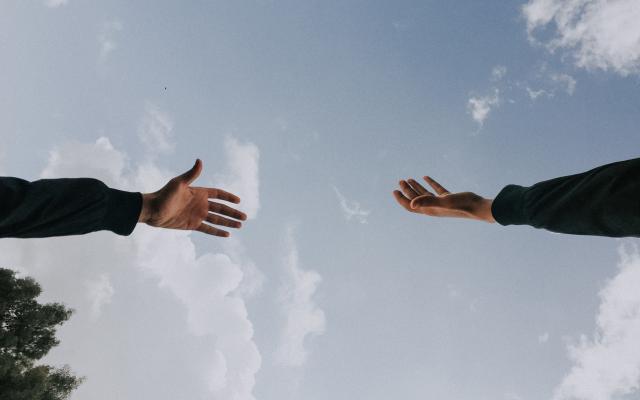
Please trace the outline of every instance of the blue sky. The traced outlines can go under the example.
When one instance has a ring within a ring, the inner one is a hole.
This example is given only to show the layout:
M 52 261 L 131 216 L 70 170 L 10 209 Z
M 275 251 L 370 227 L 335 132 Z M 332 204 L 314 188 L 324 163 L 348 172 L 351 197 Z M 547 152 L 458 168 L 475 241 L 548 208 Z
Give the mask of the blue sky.
M 422 218 L 404 212 L 390 196 L 399 179 L 431 175 L 451 191 L 472 191 L 492 199 L 506 183 L 529 185 L 544 179 L 580 172 L 605 163 L 637 157 L 640 54 L 640 8 L 636 0 L 597 0 L 329 2 L 307 1 L 84 2 L 79 0 L 7 1 L 0 4 L 0 131 L 5 145 L 0 150 L 0 174 L 27 178 L 92 175 L 115 187 L 142 192 L 157 190 L 165 180 L 189 168 L 197 156 L 205 163 L 198 185 L 218 185 L 239 193 L 251 220 L 228 241 L 180 232 L 157 232 L 140 225 L 128 239 L 102 232 L 80 237 L 37 240 L 2 240 L 0 262 L 37 278 L 45 289 L 44 299 L 64 301 L 77 312 L 60 331 L 61 344 L 47 360 L 67 364 L 87 379 L 72 398 L 329 399 L 611 399 L 638 394 L 640 356 L 633 345 L 640 334 L 639 296 L 630 283 L 640 283 L 634 240 L 557 235 L 527 227 L 504 227 L 471 221 Z

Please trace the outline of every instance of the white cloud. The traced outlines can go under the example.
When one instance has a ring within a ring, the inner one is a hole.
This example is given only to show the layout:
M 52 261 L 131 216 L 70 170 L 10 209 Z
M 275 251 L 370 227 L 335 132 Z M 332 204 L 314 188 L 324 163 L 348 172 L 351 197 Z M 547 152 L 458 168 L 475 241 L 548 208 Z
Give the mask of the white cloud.
M 578 342 L 568 346 L 569 353 L 574 365 L 554 392 L 554 400 L 582 399 L 587 400 L 608 400 L 631 394 L 638 393 L 640 386 L 640 296 L 640 257 L 636 244 L 632 252 L 627 252 L 623 244 L 618 249 L 620 255 L 619 272 L 599 293 L 600 303 L 596 319 L 596 330 L 591 338 L 581 335 Z
M 322 280 L 320 275 L 315 271 L 302 269 L 299 265 L 298 251 L 294 240 L 292 227 L 287 228 L 285 245 L 288 253 L 285 263 L 285 278 L 280 290 L 280 304 L 285 317 L 285 324 L 279 345 L 275 354 L 275 362 L 280 365 L 296 367 L 301 366 L 305 363 L 308 356 L 308 351 L 305 347 L 305 340 L 309 335 L 313 336 L 322 335 L 325 331 L 326 322 L 324 311 L 317 306 L 312 298 Z
M 509 89 L 511 86 L 510 82 L 504 82 L 503 79 L 507 73 L 507 67 L 503 65 L 497 65 L 492 68 L 490 81 L 493 82 L 488 94 L 484 95 L 471 96 L 467 102 L 467 111 L 478 125 L 478 132 L 479 132 L 492 111 L 500 106 L 502 102 L 501 93 L 501 89 L 505 88 Z M 509 100 L 509 102 L 514 102 L 513 100 Z
M 552 81 L 560 85 L 568 95 L 573 95 L 576 87 L 576 80 L 571 76 L 567 74 L 558 73 L 554 73 L 550 75 Z
M 228 167 L 224 173 L 216 175 L 214 180 L 216 186 L 224 189 L 238 195 L 241 199 L 241 208 L 247 215 L 249 219 L 255 218 L 260 207 L 259 196 L 259 171 L 258 167 L 259 159 L 259 150 L 255 144 L 249 142 L 243 143 L 232 137 L 227 137 L 225 141 L 225 151 Z
M 471 113 L 473 120 L 477 122 L 481 128 L 488 117 L 491 111 L 500 105 L 500 100 L 499 89 L 493 87 L 492 93 L 485 96 L 471 97 L 468 101 L 467 105 L 469 113 Z
M 90 315 L 93 320 L 97 320 L 101 314 L 102 307 L 110 303 L 114 292 L 114 290 L 111 284 L 108 274 L 102 273 L 95 279 L 91 279 L 86 282 L 85 285 L 90 306 Z
M 553 97 L 555 93 L 551 92 L 547 92 L 545 89 L 535 90 L 527 86 L 526 88 L 525 88 L 530 99 L 535 101 L 538 97 L 543 96 Z
M 68 0 L 45 0 L 44 3 L 47 7 L 52 8 L 54 8 L 66 5 L 68 2 Z
M 98 40 L 100 48 L 99 51 L 99 60 L 100 64 L 104 64 L 109 56 L 113 51 L 117 49 L 118 45 L 116 39 L 116 35 L 123 30 L 124 27 L 122 22 L 118 20 L 113 20 L 107 22 L 103 24 L 100 31 L 98 35 Z
M 157 106 L 149 103 L 145 108 L 145 112 L 138 129 L 138 135 L 141 142 L 152 155 L 169 153 L 173 152 L 175 145 L 172 138 L 173 122 L 169 115 L 160 111 Z
M 564 49 L 572 56 L 577 66 L 588 69 L 612 70 L 622 75 L 640 72 L 640 11 L 640 2 L 636 0 L 531 0 L 522 7 L 530 36 L 535 42 L 536 31 L 551 27 L 554 35 L 546 44 L 550 50 Z
M 59 333 L 61 344 L 52 354 L 53 362 L 69 363 L 80 374 L 89 378 L 77 391 L 79 398 L 106 399 L 114 396 L 103 388 L 123 387 L 128 398 L 170 398 L 170 391 L 177 388 L 191 398 L 252 400 L 256 374 L 261 367 L 261 356 L 253 338 L 253 327 L 248 315 L 244 297 L 255 284 L 245 287 L 246 271 L 257 270 L 238 244 L 232 250 L 197 251 L 190 232 L 157 229 L 139 224 L 131 236 L 127 238 L 104 232 L 58 238 L 24 240 L 6 239 L 0 242 L 0 265 L 18 268 L 42 283 L 47 301 L 62 301 L 77 312 Z M 96 177 L 112 187 L 137 191 L 156 190 L 170 178 L 183 171 L 166 171 L 149 159 L 132 169 L 128 168 L 127 155 L 114 147 L 104 136 L 93 143 L 68 143 L 54 148 L 41 176 L 49 178 L 87 176 Z M 136 376 L 139 380 L 153 379 L 154 385 L 134 385 L 123 376 Z M 228 165 L 229 175 L 242 176 L 236 169 L 237 165 Z M 106 303 L 110 308 L 109 319 L 100 311 Z M 171 382 L 158 381 L 157 376 L 172 376 Z M 149 362 L 145 357 L 157 359 L 167 361 Z M 92 332 L 91 340 L 86 340 L 87 332 Z M 85 291 L 69 290 L 79 286 Z M 121 373 L 110 373 L 117 368 Z
M 538 336 L 538 342 L 541 344 L 547 343 L 550 337 L 550 335 L 548 332 L 544 332 Z
M 535 77 L 526 82 L 521 82 L 517 83 L 517 87 L 524 87 L 530 99 L 534 101 L 541 97 L 554 98 L 558 92 L 563 92 L 570 96 L 574 94 L 577 84 L 577 82 L 575 78 L 569 74 L 550 70 L 547 64 L 544 62 L 536 72 Z
M 460 297 L 461 293 L 459 288 L 455 285 L 451 284 L 447 284 L 447 292 L 449 297 L 452 298 L 456 298 Z
M 513 392 L 508 392 L 504 394 L 504 400 L 524 400 L 524 398 L 517 393 Z
M 338 189 L 337 187 L 333 186 L 333 188 L 339 201 L 341 209 L 345 218 L 347 221 L 354 220 L 362 224 L 367 223 L 367 219 L 371 211 L 369 210 L 363 209 L 359 202 L 346 199 Z
M 505 76 L 507 72 L 507 68 L 505 66 L 501 65 L 496 65 L 492 70 L 491 76 L 493 81 L 497 81 L 501 80 Z

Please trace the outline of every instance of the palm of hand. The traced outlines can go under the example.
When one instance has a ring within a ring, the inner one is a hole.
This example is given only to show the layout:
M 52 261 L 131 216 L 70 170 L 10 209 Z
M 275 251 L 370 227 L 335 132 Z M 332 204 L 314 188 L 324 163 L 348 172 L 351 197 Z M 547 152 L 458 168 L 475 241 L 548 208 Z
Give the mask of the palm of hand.
M 206 219 L 208 212 L 208 198 L 206 189 L 200 188 L 193 188 L 182 182 L 177 182 L 172 180 L 158 192 L 157 203 L 157 211 L 156 218 L 151 221 L 149 225 L 160 227 L 169 227 L 175 229 L 195 230 L 199 227 L 202 221 Z
M 482 219 L 487 219 L 480 212 L 481 207 L 484 200 L 481 196 L 471 192 L 451 193 L 430 177 L 426 176 L 423 179 L 435 190 L 435 194 L 431 192 L 419 183 L 413 179 L 401 180 L 399 183 L 401 191 L 397 190 L 393 193 L 396 200 L 402 207 L 411 212 L 430 216 L 443 217 L 452 217 Z
M 217 199 L 233 203 L 240 203 L 240 198 L 233 194 L 217 188 L 191 187 L 190 184 L 200 175 L 202 168 L 202 162 L 198 159 L 192 169 L 172 179 L 162 188 L 156 192 L 143 195 L 143 213 L 141 217 L 143 221 L 152 226 L 166 228 L 188 230 L 196 230 L 207 234 L 224 237 L 229 236 L 229 232 L 217 228 L 209 224 L 219 225 L 238 229 L 242 225 L 240 221 L 246 220 L 246 214 L 224 204 L 209 199 Z

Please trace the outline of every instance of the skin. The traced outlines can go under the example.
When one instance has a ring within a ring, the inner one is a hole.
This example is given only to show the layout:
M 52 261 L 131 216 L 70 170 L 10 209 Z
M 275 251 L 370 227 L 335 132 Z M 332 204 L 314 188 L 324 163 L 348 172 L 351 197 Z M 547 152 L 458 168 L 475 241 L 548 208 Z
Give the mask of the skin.
M 193 181 L 199 176 L 203 168 L 201 160 L 197 159 L 193 167 L 188 171 L 172 179 L 158 191 L 151 193 L 142 193 L 143 201 L 142 210 L 138 222 L 147 224 L 154 227 L 197 231 L 207 234 L 222 237 L 229 237 L 230 233 L 213 225 L 232 228 L 240 228 L 247 217 L 244 213 L 223 203 L 211 200 L 215 199 L 237 204 L 241 199 L 237 196 L 221 189 L 190 186 Z
M 424 176 L 424 180 L 432 187 L 435 193 L 428 190 L 414 179 L 400 180 L 399 182 L 400 190 L 395 190 L 393 194 L 397 202 L 409 212 L 438 217 L 453 217 L 479 220 L 491 223 L 496 222 L 491 213 L 491 207 L 493 200 L 484 198 L 474 193 L 470 192 L 451 193 L 437 182 L 428 176 Z

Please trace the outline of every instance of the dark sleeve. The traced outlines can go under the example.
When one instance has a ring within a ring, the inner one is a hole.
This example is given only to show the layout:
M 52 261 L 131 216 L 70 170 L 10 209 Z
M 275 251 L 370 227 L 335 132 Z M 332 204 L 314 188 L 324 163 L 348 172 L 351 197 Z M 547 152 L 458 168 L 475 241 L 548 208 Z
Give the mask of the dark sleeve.
M 606 164 L 582 173 L 547 180 L 528 187 L 516 185 L 508 185 L 502 189 L 494 200 L 491 209 L 494 219 L 502 225 L 529 225 L 555 232 L 582 235 L 594 235 L 614 237 L 640 237 L 640 158 Z
M 128 192 L 110 188 L 97 179 L 85 178 L 43 179 L 31 182 L 22 179 L 10 177 L 0 177 L 0 237 L 31 238 L 84 234 L 95 231 L 108 230 L 120 235 L 129 235 L 135 227 L 142 207 L 142 195 L 138 192 Z

